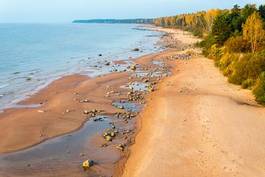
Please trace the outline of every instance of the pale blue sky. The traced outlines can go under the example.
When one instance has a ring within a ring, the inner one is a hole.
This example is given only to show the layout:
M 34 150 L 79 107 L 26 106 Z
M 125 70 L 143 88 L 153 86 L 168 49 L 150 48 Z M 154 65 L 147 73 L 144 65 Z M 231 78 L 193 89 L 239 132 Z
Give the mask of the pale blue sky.
M 0 0 L 0 22 L 70 22 L 75 19 L 104 18 L 121 18 L 152 17 L 175 15 L 179 13 L 188 12 L 213 8 L 229 8 L 236 4 L 243 5 L 247 3 L 265 4 L 265 0 L 193 0 L 95 0 L 97 1 L 89 0 Z

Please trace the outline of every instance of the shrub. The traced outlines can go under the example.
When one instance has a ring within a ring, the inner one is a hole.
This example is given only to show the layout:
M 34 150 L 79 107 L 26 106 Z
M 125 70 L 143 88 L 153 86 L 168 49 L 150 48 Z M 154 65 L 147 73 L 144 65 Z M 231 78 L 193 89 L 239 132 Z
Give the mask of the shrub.
M 265 71 L 265 52 L 261 52 L 254 54 L 250 54 L 250 53 L 245 55 L 239 59 L 238 60 L 238 61 L 234 63 L 233 68 L 233 72 L 231 76 L 229 77 L 229 81 L 233 83 L 241 85 L 245 80 L 249 79 L 256 80 L 259 76 L 261 72 Z
M 262 72 L 260 75 L 259 79 L 257 81 L 255 86 L 253 90 L 254 96 L 255 94 L 256 100 L 260 103 L 265 104 L 265 72 Z
M 233 68 L 234 62 L 235 64 L 238 60 L 240 56 L 240 54 L 237 54 L 226 52 L 221 58 L 218 64 L 218 68 L 219 66 L 220 68 L 223 72 L 223 74 L 226 76 L 230 76 L 233 72 L 233 70 L 234 66 Z
M 235 84 L 241 85 L 244 80 L 248 79 L 247 69 L 248 63 L 252 56 L 251 54 L 248 54 L 244 55 L 245 56 L 239 58 L 237 62 L 234 63 L 233 68 L 233 73 L 229 76 L 228 81 Z
M 250 50 L 250 44 L 245 40 L 244 40 L 242 36 L 237 36 L 233 37 L 230 37 L 225 43 L 226 50 L 229 52 L 234 52 L 238 53 L 243 52 L 249 52 Z
M 205 39 L 198 44 L 198 46 L 202 47 L 203 49 L 203 54 L 207 56 L 208 56 L 209 52 L 208 50 L 212 47 L 211 46 L 215 44 L 216 42 L 216 40 L 214 36 L 210 35 L 208 35 Z
M 194 36 L 203 37 L 203 30 L 198 28 L 199 29 L 195 29 L 191 30 L 191 31 Z
M 241 88 L 247 89 L 251 89 L 251 87 L 255 84 L 255 80 L 251 79 L 246 79 L 248 80 L 243 81 L 241 86 L 243 87 Z
M 214 45 L 213 44 L 209 50 L 208 57 L 217 60 L 215 61 L 219 61 L 219 60 L 223 54 L 223 48 L 219 47 L 215 44 Z

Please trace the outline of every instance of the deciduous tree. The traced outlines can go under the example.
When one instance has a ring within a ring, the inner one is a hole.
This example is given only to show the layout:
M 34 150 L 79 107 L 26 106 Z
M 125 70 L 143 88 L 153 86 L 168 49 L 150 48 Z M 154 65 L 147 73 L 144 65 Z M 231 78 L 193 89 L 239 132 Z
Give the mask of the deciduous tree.
M 254 12 L 251 16 L 250 15 L 246 21 L 246 22 L 243 26 L 243 38 L 248 41 L 251 45 L 251 49 L 253 53 L 256 52 L 261 45 L 264 39 L 264 32 L 262 20 L 258 12 Z

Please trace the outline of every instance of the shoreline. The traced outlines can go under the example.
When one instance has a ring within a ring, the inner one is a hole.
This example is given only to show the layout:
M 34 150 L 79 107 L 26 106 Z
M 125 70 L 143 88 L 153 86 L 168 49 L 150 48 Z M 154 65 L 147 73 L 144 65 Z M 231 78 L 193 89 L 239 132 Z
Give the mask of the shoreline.
M 43 107 L 44 105 L 45 107 L 45 99 L 42 97 L 47 97 L 47 95 L 51 96 L 51 92 L 58 92 L 53 88 L 55 87 L 59 87 L 65 84 L 64 82 L 66 82 L 66 84 L 77 82 L 77 83 L 90 80 L 96 80 L 103 77 L 112 77 L 112 75 L 118 74 L 120 73 L 111 72 L 106 74 L 100 75 L 96 77 L 90 77 L 85 75 L 75 74 L 64 76 L 61 77 L 53 81 L 43 88 L 39 90 L 39 91 L 27 98 L 22 100 L 17 103 L 19 105 L 23 107 L 19 108 L 21 107 L 13 107 L 4 109 L 3 112 L 0 112 L 0 121 L 10 114 L 11 112 L 18 111 L 31 109 L 39 111 L 42 111 Z M 3 152 L 0 151 L 2 153 L 7 153 L 14 152 L 25 149 L 38 144 L 51 138 L 52 138 L 73 132 L 81 128 L 82 126 L 86 121 L 86 120 L 81 123 L 79 127 L 79 128 L 60 134 L 42 140 L 37 143 L 14 150 Z M 163 53 L 167 54 L 170 49 L 166 49 L 162 51 L 157 53 L 147 54 L 137 58 L 129 60 L 136 63 L 140 62 L 141 63 L 142 58 L 151 58 L 155 55 L 160 55 L 158 54 Z M 170 34 L 172 31 L 172 29 L 165 29 L 158 27 L 154 27 L 146 26 L 145 28 L 149 30 L 154 30 Z M 126 64 L 128 63 L 124 62 L 128 60 L 116 60 L 118 61 L 113 61 L 113 65 L 119 65 Z M 178 43 L 177 46 L 181 46 L 184 44 L 182 43 Z M 32 107 L 30 106 L 35 104 L 40 106 Z M 63 88 L 58 88 L 60 89 L 64 89 L 68 87 L 61 87 Z M 168 44 L 168 41 L 163 41 Z M 174 49 L 177 47 L 175 46 L 172 48 Z
M 96 109 L 105 111 L 102 115 L 115 115 L 118 110 L 111 104 L 116 100 L 125 100 L 128 90 L 119 87 L 128 83 L 130 72 L 113 73 L 92 79 L 84 76 L 75 75 L 66 77 L 55 81 L 46 88 L 42 90 L 36 95 L 24 101 L 23 104 L 30 104 L 43 103 L 41 107 L 35 108 L 22 108 L 10 109 L 0 115 L 0 128 L 3 132 L 0 136 L 4 141 L 1 141 L 0 146 L 1 151 L 0 160 L 2 165 L 5 165 L 5 158 L 14 155 L 19 154 L 34 150 L 35 148 L 52 140 L 66 135 L 70 135 L 82 129 L 84 124 L 93 117 L 88 116 L 84 115 L 83 111 Z M 0 165 L 0 170 L 2 175 L 13 171 L 9 171 Z M 115 89 L 115 93 L 112 94 L 120 93 L 122 95 L 113 95 L 106 97 L 106 93 L 110 92 Z M 160 54 L 150 54 L 141 58 L 153 58 L 152 56 Z M 129 139 L 134 138 L 134 127 L 132 134 L 128 135 Z M 88 103 L 79 103 L 83 99 L 89 99 Z M 125 155 L 126 151 L 120 153 L 121 159 Z M 97 137 L 98 141 L 102 142 L 102 137 Z M 28 162 L 31 166 L 35 166 L 34 163 Z M 122 137 L 117 137 L 118 143 Z M 75 100 L 75 97 L 79 97 L 79 100 Z M 115 150 L 116 146 L 110 147 Z M 74 172 L 75 176 L 80 173 Z M 93 92 L 94 89 L 97 89 L 96 93 Z M 92 92 L 90 94 L 84 94 L 88 92 Z M 7 134 L 9 138 L 4 138 Z M 57 176 L 61 176 L 60 171 Z M 65 90 L 59 92 L 57 90 Z M 72 104 L 64 104 L 68 102 Z M 75 105 L 77 101 L 79 105 Z M 76 167 L 80 168 L 80 164 Z M 111 87 L 108 92 L 108 87 Z M 58 127 L 57 125 L 63 123 Z M 63 129 L 59 130 L 61 126 Z M 4 145 L 8 142 L 7 146 Z M 19 121 L 23 119 L 23 122 Z M 52 129 L 54 125 L 56 127 Z
M 116 49 L 111 52 L 109 52 L 113 50 L 102 49 L 102 51 L 98 51 L 85 53 L 85 52 L 70 54 L 69 53 L 70 57 L 63 56 L 58 58 L 65 58 L 65 63 L 63 63 L 59 66 L 55 69 L 44 70 L 42 67 L 38 66 L 32 68 L 29 71 L 18 68 L 11 71 L 10 71 L 9 75 L 5 72 L 6 77 L 0 85 L 0 91 L 1 89 L 0 98 L 0 113 L 7 109 L 15 108 L 16 107 L 20 107 L 20 103 L 36 94 L 40 91 L 44 89 L 55 81 L 63 77 L 72 75 L 77 74 L 83 75 L 91 77 L 96 77 L 103 74 L 111 73 L 111 68 L 108 68 L 103 65 L 111 60 L 114 64 L 116 60 L 121 60 L 127 61 L 150 53 L 162 51 L 163 49 L 156 45 L 156 42 L 161 38 L 158 36 L 163 35 L 147 30 L 151 32 L 146 32 L 146 34 L 157 34 L 157 37 L 146 37 L 143 32 L 143 38 L 136 41 L 135 44 L 131 44 L 130 46 L 121 46 L 121 49 Z M 134 51 L 132 50 L 138 46 L 142 51 Z M 128 27 L 128 31 L 134 31 L 130 29 L 135 26 Z M 18 81 L 22 83 L 20 85 L 16 85 Z M 19 88 L 17 92 L 14 88 Z M 103 66 L 106 69 L 99 68 Z M 5 80 L 8 84 L 4 83 Z M 140 27 L 144 29 L 144 26 Z M 142 44 L 147 43 L 144 45 Z
M 65 136 L 71 135 L 83 129 L 84 125 L 94 117 L 84 115 L 82 111 L 97 109 L 105 111 L 101 115 L 114 116 L 119 110 L 113 106 L 113 102 L 120 100 L 126 100 L 128 90 L 120 87 L 133 82 L 142 82 L 148 78 L 147 84 L 151 84 L 156 83 L 152 87 L 156 90 L 157 84 L 161 82 L 162 76 L 148 77 L 148 73 L 164 72 L 170 72 L 176 66 L 170 61 L 172 57 L 180 52 L 183 53 L 184 44 L 180 42 L 171 48 L 160 52 L 142 56 L 132 61 L 137 65 L 136 71 L 131 71 L 128 68 L 126 72 L 115 72 L 97 77 L 93 78 L 80 75 L 71 75 L 56 80 L 36 94 L 21 102 L 25 105 L 39 104 L 42 106 L 35 108 L 21 108 L 7 109 L 4 113 L 0 113 L 0 128 L 2 131 L 0 138 L 5 140 L 0 142 L 0 161 L 2 165 L 6 163 L 5 158 L 13 155 L 23 158 L 27 156 L 31 156 L 31 151 L 36 151 L 35 149 L 42 146 L 55 139 Z M 108 165 L 109 171 L 104 174 L 114 174 L 114 176 L 121 176 L 125 165 L 130 155 L 130 150 L 127 148 L 134 144 L 134 140 L 135 134 L 138 134 L 141 126 L 138 121 L 141 121 L 142 112 L 130 123 L 132 132 L 124 135 L 119 135 L 116 139 L 117 143 L 121 142 L 126 138 L 126 150 L 122 152 L 116 152 L 116 147 L 110 144 L 108 150 L 114 151 L 115 157 L 112 164 Z M 161 29 L 157 29 L 170 34 L 164 36 L 164 44 L 175 43 L 180 34 L 185 40 L 192 37 L 187 35 L 180 31 L 176 34 L 170 29 Z M 148 96 L 153 94 L 141 93 L 144 98 L 138 104 L 147 106 L 151 101 Z M 82 176 L 83 173 L 80 174 L 80 165 L 75 165 L 73 169 L 67 172 L 68 173 Z M 54 169 L 58 176 L 63 176 L 67 170 L 63 172 L 55 166 Z M 0 165 L 0 170 L 3 174 L 13 172 L 14 170 L 9 171 Z M 138 72 L 147 73 L 147 76 L 130 77 Z M 121 65 L 126 64 L 122 61 L 116 61 L 112 65 Z M 25 167 L 23 174 L 30 174 L 31 170 Z M 102 143 L 102 137 L 97 135 L 96 141 Z M 28 162 L 32 169 L 36 161 Z M 126 124 L 121 124 L 119 128 L 126 127 Z M 45 175 L 40 171 L 39 176 Z M 152 61 L 160 61 L 156 64 Z M 82 100 L 88 100 L 85 104 Z M 164 67 L 169 69 L 163 71 Z M 189 45 L 185 45 L 187 49 Z M 163 64 L 161 67 L 159 62 Z M 5 135 L 9 135 L 7 139 Z M 88 153 L 87 158 L 90 158 Z M 16 162 L 11 165 L 16 165 Z M 115 160 L 119 157 L 118 161 Z
M 104 115 L 114 116 L 117 112 L 117 108 L 113 107 L 112 102 L 120 100 L 125 100 L 128 91 L 120 86 L 133 82 L 143 82 L 143 80 L 148 79 L 148 84 L 156 83 L 152 86 L 156 89 L 156 84 L 163 78 L 158 76 L 158 81 L 156 81 L 157 76 L 153 77 L 143 76 L 132 78 L 129 76 L 135 74 L 135 71 L 131 71 L 128 68 L 126 72 L 115 72 L 94 78 L 90 78 L 86 76 L 78 75 L 72 75 L 61 78 L 53 82 L 33 96 L 21 102 L 25 105 L 39 104 L 42 106 L 35 108 L 20 108 L 8 109 L 4 112 L 0 114 L 0 128 L 2 131 L 0 138 L 4 140 L 0 144 L 0 160 L 3 166 L 5 163 L 5 157 L 14 154 L 20 154 L 40 146 L 54 139 L 73 134 L 81 129 L 86 122 L 91 119 L 84 115 L 83 111 L 97 109 L 104 110 Z M 163 58 L 168 57 L 176 53 L 175 49 L 168 49 L 160 52 L 142 56 L 133 60 L 140 72 L 146 73 L 150 72 L 155 74 L 159 70 L 165 68 L 167 64 Z M 121 159 L 113 164 L 114 165 L 112 173 L 118 176 L 122 173 L 123 165 L 127 160 L 129 151 L 118 153 Z M 138 133 L 138 123 L 130 123 L 134 127 L 132 132 L 124 137 L 129 137 L 129 142 L 128 147 L 133 143 L 135 135 L 135 129 Z M 162 67 L 157 64 L 151 63 L 154 61 L 160 61 L 166 65 Z M 112 65 L 123 65 L 124 61 L 116 61 Z M 3 175 L 7 172 L 5 168 L 0 166 Z M 117 142 L 121 141 L 123 136 L 117 138 Z M 102 142 L 102 138 L 98 136 L 97 141 Z M 69 172 L 79 176 L 79 172 Z M 81 166 L 77 165 L 74 170 L 78 170 Z M 63 175 L 62 172 L 57 172 L 58 176 Z M 81 101 L 88 99 L 87 104 Z M 166 71 L 161 70 L 161 74 Z M 34 162 L 29 164 L 34 166 Z M 112 94 L 107 96 L 108 92 Z M 116 149 L 115 145 L 112 149 Z M 182 45 L 180 42 L 178 45 Z M 166 72 L 170 70 L 168 68 Z

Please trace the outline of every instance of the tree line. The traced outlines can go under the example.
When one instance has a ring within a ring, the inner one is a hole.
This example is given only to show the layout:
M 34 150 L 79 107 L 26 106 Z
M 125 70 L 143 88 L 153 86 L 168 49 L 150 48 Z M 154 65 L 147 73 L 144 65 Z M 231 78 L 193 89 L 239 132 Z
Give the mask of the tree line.
M 214 60 L 216 65 L 220 68 L 224 75 L 228 77 L 229 82 L 240 85 L 244 88 L 252 89 L 257 101 L 261 103 L 265 104 L 265 26 L 265 5 L 261 5 L 258 7 L 254 4 L 248 4 L 242 8 L 236 4 L 232 9 L 214 9 L 193 13 L 177 15 L 178 16 L 165 17 L 154 19 L 154 24 L 158 26 L 176 28 L 178 28 L 192 32 L 195 35 L 202 37 L 204 40 L 197 45 L 203 48 L 203 54 Z

